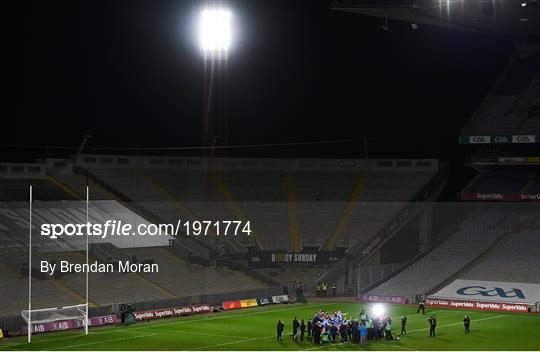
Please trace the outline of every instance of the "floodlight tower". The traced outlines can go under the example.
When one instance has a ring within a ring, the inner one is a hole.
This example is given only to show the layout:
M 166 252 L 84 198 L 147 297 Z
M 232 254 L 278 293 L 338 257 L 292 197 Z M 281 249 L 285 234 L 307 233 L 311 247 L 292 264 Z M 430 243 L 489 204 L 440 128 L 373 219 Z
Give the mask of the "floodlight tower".
M 227 110 L 227 67 L 229 51 L 231 47 L 233 38 L 233 17 L 231 11 L 222 5 L 209 5 L 204 7 L 200 11 L 198 21 L 198 44 L 203 58 L 204 66 L 204 116 L 203 139 L 204 146 L 209 148 L 206 155 L 210 157 L 213 156 L 216 138 L 219 134 L 221 143 L 226 142 Z
M 223 3 L 209 3 L 200 9 L 197 26 L 198 36 L 198 45 L 203 59 L 204 69 L 203 146 L 206 147 L 204 155 L 206 159 L 206 173 L 202 196 L 207 207 L 206 211 L 211 213 L 210 191 L 215 188 L 214 179 L 215 174 L 213 156 L 219 135 L 219 143 L 223 145 L 228 143 L 227 133 L 228 127 L 228 60 L 233 38 L 233 16 L 231 12 Z

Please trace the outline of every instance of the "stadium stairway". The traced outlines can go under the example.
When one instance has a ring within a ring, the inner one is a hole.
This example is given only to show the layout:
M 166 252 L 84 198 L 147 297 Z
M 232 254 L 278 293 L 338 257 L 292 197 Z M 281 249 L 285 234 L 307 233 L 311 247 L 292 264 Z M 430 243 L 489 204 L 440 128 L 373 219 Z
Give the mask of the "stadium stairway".
M 132 303 L 142 301 L 148 301 L 171 298 L 171 295 L 151 284 L 138 273 L 89 273 L 89 296 L 91 301 L 98 305 L 103 305 L 121 303 Z M 64 275 L 59 281 L 64 285 L 82 297 L 85 297 L 86 287 L 85 275 L 81 273 Z M 49 254 L 58 261 L 62 259 L 67 260 L 69 259 L 70 263 L 79 264 L 85 263 L 85 256 L 80 253 L 68 252 Z M 91 257 L 90 262 L 94 262 L 97 258 Z
M 290 236 L 289 217 L 289 209 L 287 203 L 287 172 L 283 170 L 267 170 L 263 172 L 255 170 L 230 170 L 220 173 L 220 189 L 225 192 L 227 200 L 233 200 L 235 207 L 240 210 L 244 217 L 239 219 L 250 220 L 257 236 L 257 242 L 262 242 L 262 249 L 289 249 Z
M 288 219 L 289 221 L 289 249 L 295 251 L 299 251 L 302 249 L 299 237 L 298 230 L 298 218 L 296 204 L 296 194 L 295 187 L 294 176 L 289 173 L 286 178 L 287 190 Z
M 125 174 L 120 174 L 120 178 L 115 179 L 108 183 L 103 179 L 104 175 L 96 170 L 89 170 L 82 167 L 78 166 L 73 168 L 75 172 L 85 177 L 90 181 L 98 185 L 104 190 L 112 194 L 129 209 L 143 218 L 153 223 L 171 223 L 166 219 L 158 215 L 151 209 L 147 206 L 157 203 L 145 201 L 136 202 L 118 188 L 122 183 L 122 178 Z M 180 236 L 174 240 L 185 244 L 184 248 L 189 248 L 190 251 L 194 252 L 195 256 L 200 256 L 202 259 L 201 263 L 206 263 L 211 256 L 226 252 L 220 247 L 219 247 L 211 241 L 202 241 L 194 237 Z M 151 197 L 157 197 L 148 200 L 164 199 L 163 191 L 156 191 L 155 185 L 144 185 L 151 192 Z M 166 214 L 171 209 L 167 208 L 165 211 Z M 183 252 L 174 252 L 178 255 Z M 245 272 L 250 272 L 246 268 Z M 234 270 L 233 266 L 229 267 Z M 134 193 L 138 193 L 136 189 Z
M 401 265 L 395 270 L 382 277 L 378 280 L 372 284 L 362 289 L 363 293 L 369 292 L 380 285 L 398 275 L 407 269 L 412 265 L 420 260 L 426 256 L 430 253 L 459 229 L 460 224 L 458 224 L 445 231 L 442 235 L 438 236 L 436 240 L 427 248 Z M 477 216 L 480 211 L 475 211 L 469 216 L 465 222 L 470 220 Z
M 47 178 L 58 187 L 62 189 L 67 193 L 71 195 L 78 200 L 86 200 L 86 187 L 89 186 L 89 196 L 90 200 L 116 200 L 122 202 L 114 194 L 109 192 L 100 186 L 82 175 L 74 173 L 71 169 L 60 171 L 52 168 L 47 170 Z
M 365 240 L 355 243 L 347 249 L 345 257 L 343 258 L 335 265 L 318 278 L 316 282 L 335 282 L 344 277 L 350 266 L 359 267 L 367 263 L 373 253 L 377 253 L 380 248 L 388 241 L 404 226 L 427 207 L 430 202 L 434 202 L 438 198 L 445 186 L 447 181 L 447 168 L 446 166 L 438 170 L 436 174 L 430 177 L 429 181 L 415 191 L 414 195 L 408 196 L 410 201 L 405 204 L 401 204 L 400 210 L 396 212 L 384 223 L 385 225 L 372 231 L 370 236 Z M 350 285 L 345 281 L 344 293 L 345 292 L 350 294 L 356 292 L 356 285 Z M 376 243 L 368 253 L 364 255 L 363 250 L 374 243 Z
M 214 180 L 218 188 L 223 194 L 227 202 L 231 208 L 237 219 L 243 222 L 249 221 L 244 212 L 236 201 L 232 193 L 227 185 L 223 179 L 217 172 L 214 176 Z M 252 234 L 259 249 L 264 250 L 268 248 L 268 246 L 263 238 L 257 231 L 254 226 L 251 227 Z
M 192 202 L 186 203 L 180 200 L 181 194 L 186 189 L 178 189 L 178 185 L 183 185 L 178 173 L 173 173 L 169 170 L 165 171 L 161 170 L 161 173 L 154 173 L 153 170 L 142 170 L 142 174 L 160 191 L 161 191 L 170 202 L 179 209 L 180 213 L 185 215 L 182 219 L 193 221 L 213 220 L 212 221 L 222 220 L 222 218 L 216 215 L 224 211 L 222 204 L 224 203 L 221 199 L 217 200 L 213 199 L 208 202 Z M 247 248 L 233 237 L 218 237 L 212 226 L 208 231 L 208 238 L 218 246 L 233 253 L 243 253 L 247 252 Z M 208 213 L 208 204 L 209 202 L 211 208 L 219 207 L 216 213 L 212 212 Z M 189 200 L 193 198 L 193 195 L 189 194 L 184 196 Z M 232 216 L 223 216 L 223 218 L 232 218 Z M 209 194 L 211 190 L 206 190 Z
M 117 261 L 126 261 L 131 260 L 133 250 L 127 249 L 121 249 L 115 246 L 111 243 L 101 243 L 97 244 L 93 244 L 93 250 L 97 249 L 99 248 L 106 256 L 107 260 L 101 262 L 106 262 L 110 257 Z M 136 277 L 139 281 L 159 291 L 168 298 L 177 298 L 178 296 L 172 291 L 156 282 L 153 278 L 156 276 L 152 275 L 146 275 L 142 273 L 136 272 L 131 274 Z M 150 252 L 151 248 L 145 248 L 145 251 Z
M 333 249 L 337 238 L 345 231 L 350 218 L 354 208 L 357 204 L 358 199 L 362 193 L 365 187 L 365 183 L 367 176 L 367 172 L 363 171 L 360 175 L 352 192 L 348 199 L 345 207 L 333 231 L 327 239 L 323 243 L 320 249 L 329 250 Z
M 383 294 L 402 295 L 411 301 L 415 294 L 420 293 L 431 292 L 449 280 L 492 247 L 499 238 L 505 235 L 506 228 L 504 226 L 509 211 L 502 209 L 485 209 L 468 221 L 462 224 L 458 230 L 448 237 L 435 248 L 399 273 L 368 292 L 372 294 Z
M 144 201 L 144 199 L 138 202 L 131 198 L 118 188 L 123 182 L 123 177 L 126 175 L 121 174 L 115 181 L 110 183 L 101 178 L 105 177 L 94 170 L 89 170 L 78 166 L 74 168 L 75 172 L 80 173 L 112 194 L 124 204 L 129 209 L 151 223 L 161 224 L 165 224 L 169 223 L 165 217 L 156 214 L 156 208 L 152 205 L 167 205 L 167 199 L 164 199 L 162 194 L 150 186 L 144 187 L 153 194 L 149 197 L 159 197 L 149 199 L 153 201 Z M 211 242 L 198 240 L 194 237 L 181 236 L 175 239 L 186 243 L 186 246 L 190 248 L 196 256 L 200 257 L 204 260 L 209 259 L 210 253 L 221 250 L 215 246 L 210 246 Z M 171 210 L 169 207 L 168 209 L 159 209 L 168 215 Z M 156 199 L 163 201 L 156 202 Z

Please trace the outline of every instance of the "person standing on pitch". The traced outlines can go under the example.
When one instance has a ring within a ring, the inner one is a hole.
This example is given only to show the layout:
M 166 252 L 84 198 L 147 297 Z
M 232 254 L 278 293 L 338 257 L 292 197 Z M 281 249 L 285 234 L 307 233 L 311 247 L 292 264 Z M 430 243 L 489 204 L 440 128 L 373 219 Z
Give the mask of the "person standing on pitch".
M 337 296 L 337 285 L 334 281 L 331 286 L 332 292 L 332 296 L 335 297 Z
M 425 304 L 423 299 L 421 297 L 419 303 L 419 304 L 416 314 L 418 314 L 421 310 L 422 312 L 422 314 L 425 315 Z
M 300 325 L 300 341 L 302 342 L 304 341 L 304 337 L 306 328 L 306 325 L 304 319 L 302 319 Z
M 359 315 L 361 323 L 366 323 L 366 322 L 368 318 L 368 316 L 364 309 L 362 309 Z
M 434 315 L 431 315 L 429 319 L 428 318 L 429 328 L 430 337 L 435 337 L 436 321 L 436 319 Z
M 282 320 L 278 320 L 277 325 L 277 341 L 279 342 L 283 342 L 282 335 L 284 328 L 284 322 L 283 324 Z
M 361 346 L 365 346 L 367 343 L 367 337 L 368 331 L 365 323 L 362 323 L 360 327 L 360 344 Z
M 401 335 L 406 335 L 406 328 L 407 318 L 406 316 L 402 316 L 401 321 Z
M 307 325 L 308 341 L 312 342 L 312 336 L 313 324 L 311 319 L 309 319 Z
M 292 323 L 293 332 L 292 335 L 293 341 L 297 342 L 298 330 L 300 326 L 300 325 L 296 316 L 295 316 Z
M 469 319 L 468 315 L 465 315 L 463 322 L 464 322 L 465 334 L 470 334 L 470 317 Z

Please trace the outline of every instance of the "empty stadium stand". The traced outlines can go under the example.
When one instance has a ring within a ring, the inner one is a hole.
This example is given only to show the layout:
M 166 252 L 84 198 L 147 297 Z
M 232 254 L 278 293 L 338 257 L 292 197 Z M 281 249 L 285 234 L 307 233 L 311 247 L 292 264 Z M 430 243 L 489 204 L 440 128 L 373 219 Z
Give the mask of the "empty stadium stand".
M 515 233 L 510 234 L 503 242 L 484 259 L 461 276 L 459 277 L 463 279 L 507 282 L 530 283 L 538 283 L 540 280 L 540 264 L 537 259 L 540 258 L 540 230 L 536 228 L 534 229 L 528 229 Z
M 187 266 L 187 263 L 176 257 L 167 249 L 163 247 L 152 247 L 148 248 L 137 248 L 125 249 L 124 253 L 134 256 L 140 261 L 147 260 L 151 260 L 159 265 L 160 273 L 142 274 L 146 277 L 175 295 L 179 297 L 212 293 L 245 290 L 265 287 L 262 284 L 247 276 L 242 273 L 223 267 L 208 267 L 196 265 Z
M 213 243 L 224 251 L 245 252 L 247 248 L 266 249 L 289 249 L 291 243 L 299 243 L 303 246 L 318 247 L 326 242 L 327 247 L 348 246 L 383 226 L 412 195 L 437 172 L 437 164 L 430 160 L 376 161 L 368 162 L 352 160 L 301 160 L 294 164 L 285 160 L 229 159 L 216 159 L 213 166 L 205 165 L 206 160 L 198 158 L 143 158 L 82 155 L 78 162 L 81 168 L 136 203 L 174 224 L 179 219 L 218 219 L 251 220 L 254 237 L 220 240 L 214 239 Z M 293 211 L 288 203 L 292 191 L 295 205 Z M 338 222 L 341 230 L 335 233 Z M 332 241 L 326 240 L 332 236 Z
M 411 301 L 415 294 L 429 292 L 462 270 L 488 249 L 502 236 L 508 231 L 509 218 L 510 212 L 503 207 L 501 208 L 488 208 L 477 212 L 457 230 L 436 247 L 423 255 L 414 262 L 404 266 L 400 271 L 376 287 L 370 290 L 369 293 L 382 294 L 403 295 Z
M 16 315 L 20 315 L 21 311 L 28 307 L 28 279 L 22 280 L 19 272 L 14 272 L 6 268 L 0 261 L 0 288 L 2 293 L 0 296 L 0 304 L 2 308 L 0 316 Z M 33 292 L 40 292 L 33 297 L 33 305 L 34 309 L 47 308 L 72 304 L 79 304 L 85 302 L 80 300 L 74 295 L 71 294 L 60 286 L 56 284 L 54 280 L 42 280 L 32 279 Z
M 0 305 L 11 307 L 1 315 L 18 315 L 26 305 L 28 242 L 28 185 L 34 185 L 33 224 L 37 230 L 44 223 L 84 223 L 86 219 L 86 186 L 90 189 L 89 220 L 93 223 L 102 223 L 109 219 L 131 224 L 174 223 L 178 220 L 251 220 L 254 236 L 222 239 L 212 235 L 202 243 L 198 241 L 170 240 L 169 236 L 159 237 L 131 236 L 127 239 L 119 237 L 90 238 L 90 261 L 106 262 L 124 260 L 159 264 L 159 273 L 89 274 L 91 305 L 98 308 L 125 302 L 140 303 L 260 289 L 279 283 L 292 287 L 298 279 L 308 288 L 325 271 L 326 267 L 289 268 L 257 271 L 245 266 L 245 262 L 229 259 L 228 254 L 235 254 L 238 259 L 250 249 L 332 248 L 346 248 L 378 231 L 405 205 L 407 200 L 438 172 L 438 163 L 433 160 L 303 160 L 215 159 L 211 168 L 203 158 L 179 158 L 82 155 L 76 160 L 53 159 L 34 165 L 7 165 L 1 170 L 0 187 L 3 196 L 0 208 L 0 289 L 13 290 L 0 297 Z M 40 260 L 59 262 L 84 263 L 85 239 L 65 236 L 53 241 L 32 231 L 33 281 L 38 292 L 49 292 L 56 300 L 35 301 L 37 308 L 84 302 L 85 286 L 84 274 L 68 274 L 51 277 L 38 274 L 36 266 Z M 201 262 L 193 261 L 194 255 L 203 258 Z
M 81 201 L 34 201 L 33 206 L 33 227 L 38 230 L 42 224 L 82 224 L 86 222 L 86 203 Z M 0 204 L 0 222 L 5 230 L 0 231 L 0 238 L 4 243 L 4 248 L 25 248 L 28 244 L 28 229 L 29 213 L 28 202 L 5 202 Z M 103 224 L 108 220 L 114 220 L 131 225 L 134 229 L 140 224 L 149 224 L 146 220 L 116 201 L 112 200 L 89 202 L 89 220 L 93 223 Z M 32 232 L 33 247 L 42 252 L 70 250 L 82 250 L 86 248 L 86 239 L 82 236 L 63 236 L 54 241 L 42 235 L 37 230 Z M 131 236 L 127 239 L 120 236 L 111 236 L 104 238 L 95 235 L 89 240 L 93 243 L 102 242 L 110 242 L 120 247 L 161 246 L 168 245 L 168 238 L 159 236 Z

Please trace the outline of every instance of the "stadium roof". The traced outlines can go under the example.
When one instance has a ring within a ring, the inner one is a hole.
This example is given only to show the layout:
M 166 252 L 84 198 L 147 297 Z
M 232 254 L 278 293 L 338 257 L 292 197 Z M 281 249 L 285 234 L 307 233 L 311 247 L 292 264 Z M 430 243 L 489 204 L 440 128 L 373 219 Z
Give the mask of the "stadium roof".
M 516 37 L 521 36 L 530 36 L 540 38 L 540 3 L 536 0 L 499 0 L 495 1 L 489 0 L 334 0 L 331 6 L 333 9 L 355 13 L 392 19 L 420 24 L 425 24 L 502 36 Z M 527 6 L 522 6 L 524 2 Z

